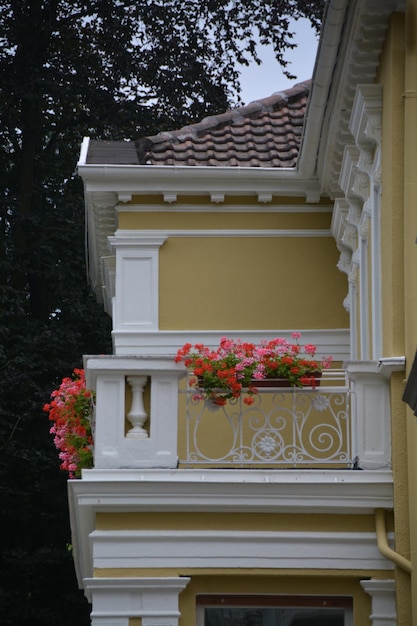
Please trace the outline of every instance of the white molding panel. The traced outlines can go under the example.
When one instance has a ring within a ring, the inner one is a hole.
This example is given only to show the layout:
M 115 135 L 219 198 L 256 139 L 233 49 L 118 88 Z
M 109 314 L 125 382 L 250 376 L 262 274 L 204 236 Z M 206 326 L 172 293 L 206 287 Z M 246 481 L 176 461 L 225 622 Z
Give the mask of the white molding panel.
M 214 330 L 185 330 L 131 331 L 124 329 L 113 330 L 113 339 L 117 356 L 175 356 L 178 349 L 188 342 L 193 344 L 200 343 L 213 347 L 218 346 L 221 338 L 225 336 L 235 340 L 244 337 L 246 341 L 254 343 L 279 337 L 290 340 L 293 330 L 299 330 L 301 334 L 301 344 L 311 343 L 317 346 L 317 357 L 332 356 L 334 360 L 343 362 L 349 358 L 350 348 L 349 329 L 300 329 L 284 330 L 280 329 L 258 330 L 234 330 L 230 329 Z
M 381 555 L 377 547 L 375 533 L 347 532 L 304 532 L 282 531 L 272 532 L 247 530 L 247 531 L 204 530 L 200 531 L 145 530 L 141 531 L 95 531 L 89 535 L 92 545 L 93 567 L 98 569 L 111 568 L 234 568 L 284 569 L 393 570 L 393 564 Z
M 114 237 L 109 237 L 109 244 L 116 249 L 115 286 L 105 284 L 106 288 L 115 293 L 114 319 L 113 324 L 115 329 L 124 328 L 137 331 L 145 329 L 154 330 L 158 328 L 158 300 L 159 292 L 158 288 L 159 274 L 158 270 L 159 256 L 159 249 L 167 239 L 160 234 L 142 236 L 137 233 L 127 235 L 118 231 Z

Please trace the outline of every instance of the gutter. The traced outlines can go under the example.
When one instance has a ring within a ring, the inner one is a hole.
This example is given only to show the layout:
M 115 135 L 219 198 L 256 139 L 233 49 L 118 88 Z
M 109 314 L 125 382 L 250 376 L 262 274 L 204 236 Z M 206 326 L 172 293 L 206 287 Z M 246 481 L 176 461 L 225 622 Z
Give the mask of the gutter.
M 88 164 L 84 162 L 88 142 L 84 141 L 78 166 L 78 174 L 82 177 L 87 194 L 94 192 L 119 194 L 122 202 L 129 200 L 131 195 L 151 193 L 164 194 L 204 194 L 210 196 L 212 192 L 235 195 L 253 194 L 259 196 L 258 202 L 271 202 L 273 196 L 283 194 L 293 197 L 305 196 L 307 203 L 317 203 L 320 198 L 320 189 L 316 177 L 303 177 L 296 168 L 213 167 L 209 166 L 170 166 L 115 164 Z
M 404 557 L 392 549 L 388 544 L 387 535 L 385 515 L 385 510 L 380 508 L 375 510 L 375 523 L 378 549 L 382 556 L 383 556 L 392 562 L 401 569 L 409 574 L 412 574 L 412 563 Z

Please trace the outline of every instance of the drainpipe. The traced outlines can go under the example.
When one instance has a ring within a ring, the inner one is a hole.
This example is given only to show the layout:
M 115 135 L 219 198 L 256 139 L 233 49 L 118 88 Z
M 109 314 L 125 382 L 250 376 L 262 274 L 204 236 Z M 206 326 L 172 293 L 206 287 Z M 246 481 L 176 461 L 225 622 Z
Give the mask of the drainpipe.
M 415 242 L 417 234 L 417 109 L 417 0 L 407 0 L 406 4 L 405 27 L 405 65 L 404 88 L 404 293 L 405 297 L 404 306 L 404 338 L 407 361 L 407 370 L 410 370 L 417 344 L 417 246 Z M 417 420 L 411 410 L 407 408 L 407 418 L 409 509 L 410 546 L 411 562 L 417 561 L 417 499 L 416 495 L 417 471 Z M 413 623 L 417 624 L 417 578 L 413 575 L 411 579 L 412 616 Z
M 389 545 L 387 540 L 387 536 L 385 514 L 385 509 L 376 509 L 375 514 L 375 522 L 377 542 L 378 548 L 381 554 L 386 558 L 391 561 L 397 566 L 411 575 L 412 569 L 412 563 L 404 557 L 393 550 Z

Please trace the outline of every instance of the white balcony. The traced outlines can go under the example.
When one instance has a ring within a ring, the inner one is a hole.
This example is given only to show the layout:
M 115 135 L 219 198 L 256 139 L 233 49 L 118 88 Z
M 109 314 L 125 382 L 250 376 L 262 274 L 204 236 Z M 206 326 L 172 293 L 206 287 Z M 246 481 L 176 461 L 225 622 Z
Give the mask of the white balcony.
M 95 444 L 94 469 L 140 469 L 210 467 L 216 468 L 325 469 L 356 469 L 389 470 L 391 461 L 390 432 L 390 374 L 401 366 L 398 361 L 350 363 L 346 370 L 331 370 L 324 372 L 321 384 L 317 389 L 262 389 L 250 408 L 239 399 L 213 412 L 205 402 L 194 398 L 195 393 L 187 387 L 185 368 L 170 357 L 92 356 L 85 359 L 87 386 L 96 391 L 96 402 L 94 436 Z

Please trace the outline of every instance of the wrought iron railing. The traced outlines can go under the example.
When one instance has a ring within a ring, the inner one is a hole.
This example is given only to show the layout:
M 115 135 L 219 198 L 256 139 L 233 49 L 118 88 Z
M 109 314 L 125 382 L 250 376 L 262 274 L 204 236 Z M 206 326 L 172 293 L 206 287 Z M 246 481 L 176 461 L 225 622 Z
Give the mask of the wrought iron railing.
M 204 466 L 209 467 L 254 467 L 275 466 L 291 468 L 303 467 L 316 468 L 326 467 L 351 468 L 354 464 L 352 452 L 352 427 L 349 384 L 345 370 L 326 370 L 323 374 L 320 386 L 316 388 L 262 388 L 254 398 L 254 403 L 248 407 L 241 398 L 230 400 L 223 406 L 211 405 L 209 401 L 199 399 L 194 390 L 186 389 L 186 423 L 185 427 L 186 447 L 185 457 L 180 462 L 180 467 Z

